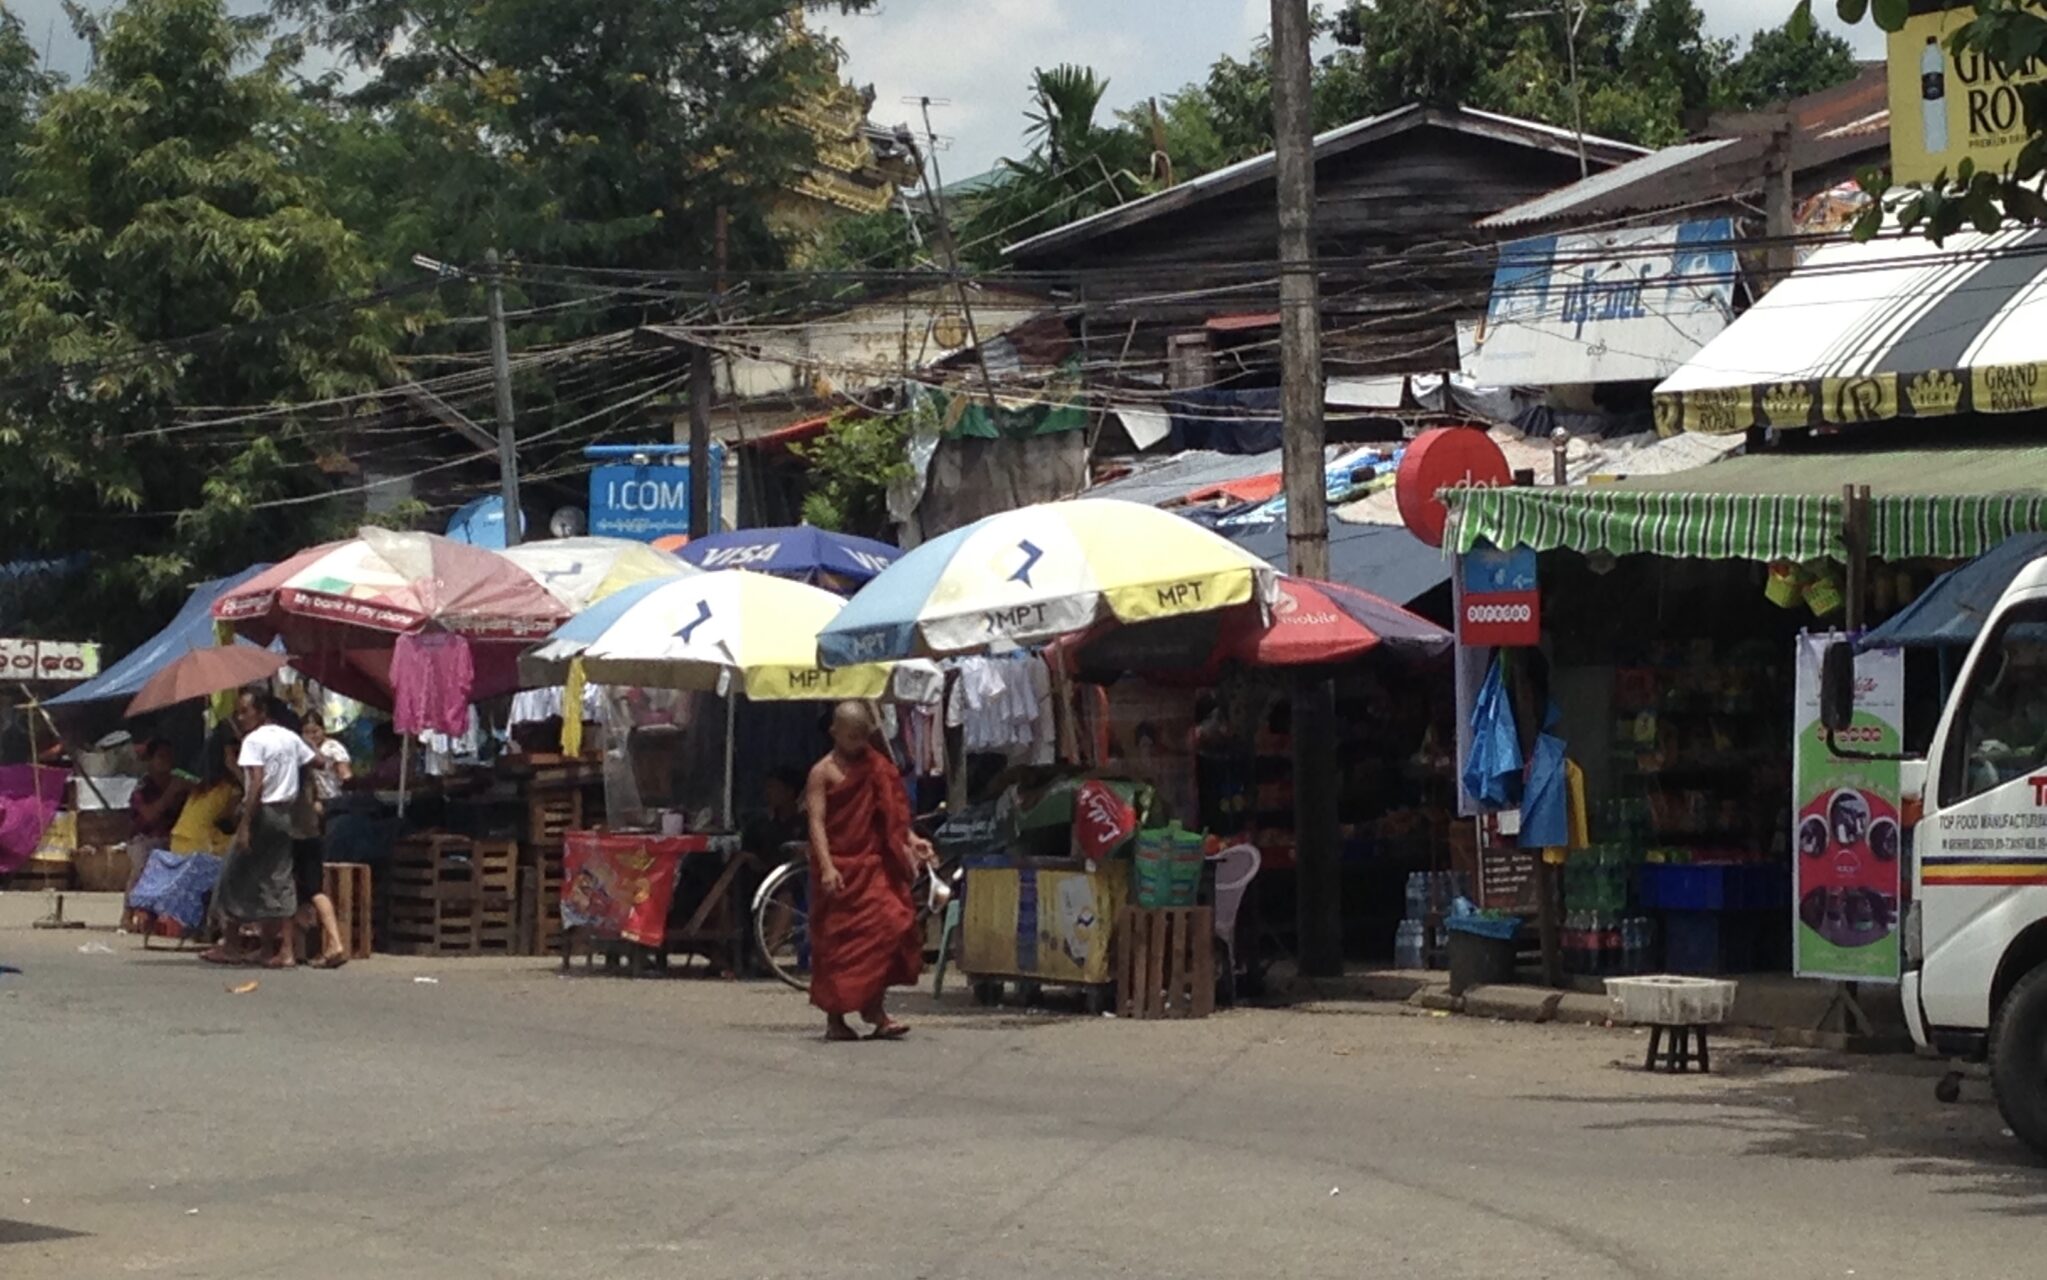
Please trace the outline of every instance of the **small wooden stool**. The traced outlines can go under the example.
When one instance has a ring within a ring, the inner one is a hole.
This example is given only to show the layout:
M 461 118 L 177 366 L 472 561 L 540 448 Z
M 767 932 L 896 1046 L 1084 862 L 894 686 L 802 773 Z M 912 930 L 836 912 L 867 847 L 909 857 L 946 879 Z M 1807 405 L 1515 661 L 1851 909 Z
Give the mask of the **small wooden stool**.
M 369 865 L 357 863 L 328 863 L 324 865 L 322 890 L 332 903 L 346 956 L 351 960 L 368 959 L 372 953 L 372 873 Z M 317 921 L 305 931 L 304 954 L 309 958 L 318 958 L 323 948 Z
M 1212 908 L 1204 907 L 1147 909 L 1126 905 L 1119 914 L 1115 938 L 1118 1016 L 1135 1019 L 1200 1018 L 1213 1013 L 1215 993 L 1215 944 Z
M 1694 1059 L 1692 1048 L 1696 1039 L 1696 1060 L 1701 1072 L 1710 1074 L 1710 1063 L 1707 1026 L 1699 1025 L 1652 1025 L 1644 1065 L 1645 1070 L 1656 1070 L 1660 1050 L 1664 1056 L 1664 1066 L 1668 1071 L 1684 1073 Z

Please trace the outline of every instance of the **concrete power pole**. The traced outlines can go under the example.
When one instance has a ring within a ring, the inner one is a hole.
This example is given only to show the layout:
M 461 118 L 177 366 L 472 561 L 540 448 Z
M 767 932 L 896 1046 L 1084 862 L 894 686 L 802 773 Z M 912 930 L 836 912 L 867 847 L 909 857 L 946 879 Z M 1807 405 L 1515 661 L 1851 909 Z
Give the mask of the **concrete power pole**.
M 1277 181 L 1279 290 L 1280 294 L 1284 489 L 1287 507 L 1289 570 L 1296 576 L 1320 580 L 1329 576 L 1321 340 L 1314 244 L 1315 177 L 1311 115 L 1310 27 L 1307 0 L 1271 0 L 1272 90 Z M 1291 735 L 1294 765 L 1299 965 L 1306 976 L 1332 976 L 1341 971 L 1342 917 L 1335 751 L 1336 732 L 1333 682 L 1328 677 L 1304 674 L 1295 678 Z
M 689 537 L 693 540 L 707 535 L 712 529 L 710 505 L 710 412 L 715 391 L 715 374 L 712 348 L 700 342 L 692 346 L 688 404 L 689 484 Z M 725 288 L 728 248 L 728 210 L 722 203 L 715 211 L 714 250 L 715 271 L 714 294 L 721 302 Z M 721 307 L 716 315 L 723 320 Z
M 497 437 L 501 475 L 501 503 L 503 508 L 505 546 L 519 546 L 523 535 L 514 427 L 514 413 L 499 255 L 492 249 L 487 251 L 485 261 L 488 273 L 488 309 L 496 399 Z

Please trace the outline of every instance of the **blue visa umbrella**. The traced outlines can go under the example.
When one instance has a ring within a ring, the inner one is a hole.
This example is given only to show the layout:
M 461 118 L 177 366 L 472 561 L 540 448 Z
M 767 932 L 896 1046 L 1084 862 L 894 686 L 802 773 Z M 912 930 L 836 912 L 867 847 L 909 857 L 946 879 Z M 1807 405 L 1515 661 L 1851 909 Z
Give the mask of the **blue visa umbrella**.
M 843 584 L 854 589 L 872 579 L 901 556 L 901 550 L 882 542 L 805 525 L 734 530 L 694 538 L 676 552 L 683 560 L 706 570 L 745 569 L 828 587 Z

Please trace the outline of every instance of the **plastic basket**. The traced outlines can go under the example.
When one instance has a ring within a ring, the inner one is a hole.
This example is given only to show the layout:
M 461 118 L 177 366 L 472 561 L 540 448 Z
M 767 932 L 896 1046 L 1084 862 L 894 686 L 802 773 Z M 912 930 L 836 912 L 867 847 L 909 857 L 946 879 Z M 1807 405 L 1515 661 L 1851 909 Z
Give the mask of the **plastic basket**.
M 1477 915 L 1449 916 L 1444 922 L 1449 930 L 1498 941 L 1512 941 L 1518 934 L 1522 923 L 1519 917 L 1496 917 Z
M 1149 909 L 1192 906 L 1197 898 L 1204 861 L 1203 852 L 1204 838 L 1198 833 L 1188 832 L 1174 824 L 1170 827 L 1141 830 L 1136 837 L 1135 866 L 1135 896 L 1138 907 Z

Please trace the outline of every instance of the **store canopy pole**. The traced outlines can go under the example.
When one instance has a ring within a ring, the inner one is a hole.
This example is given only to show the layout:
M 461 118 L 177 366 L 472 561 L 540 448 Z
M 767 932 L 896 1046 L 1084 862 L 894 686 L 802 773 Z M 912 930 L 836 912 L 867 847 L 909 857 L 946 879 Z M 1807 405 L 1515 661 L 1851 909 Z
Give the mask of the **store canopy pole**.
M 401 819 L 406 814 L 409 776 L 409 768 L 412 740 L 410 734 L 403 734 L 401 738 L 401 751 L 399 777 L 399 791 L 397 803 L 397 814 Z
M 1843 486 L 1843 519 L 1842 534 L 1847 558 L 1846 577 L 1845 628 L 1851 635 L 1860 634 L 1867 625 L 1866 615 L 1869 575 L 1869 553 L 1871 542 L 1871 497 L 1869 485 L 1850 485 Z
M 726 717 L 723 768 L 724 777 L 722 815 L 723 828 L 730 833 L 734 828 L 735 755 L 734 742 L 738 694 L 735 690 L 726 696 Z

